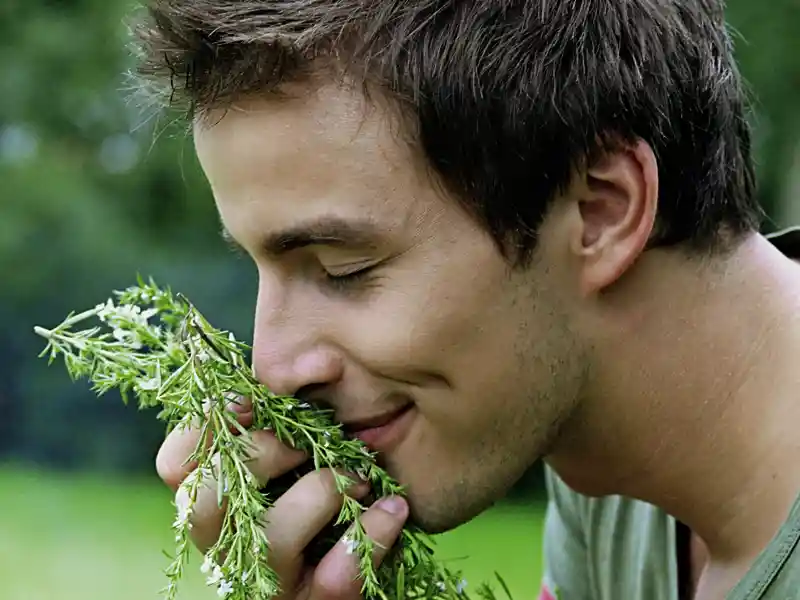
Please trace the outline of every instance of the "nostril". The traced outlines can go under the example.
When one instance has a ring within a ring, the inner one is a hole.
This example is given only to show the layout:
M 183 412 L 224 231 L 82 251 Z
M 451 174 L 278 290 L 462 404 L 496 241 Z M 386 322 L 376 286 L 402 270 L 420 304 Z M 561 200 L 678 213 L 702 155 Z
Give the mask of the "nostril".
M 322 390 L 335 383 L 342 377 L 343 365 L 341 358 L 333 351 L 323 348 L 303 348 L 290 340 L 283 347 L 262 345 L 254 350 L 254 370 L 257 377 L 272 393 L 281 396 L 300 396 L 310 398 L 326 395 Z
M 325 401 L 325 390 L 328 384 L 316 383 L 304 385 L 295 392 L 294 396 L 303 402 L 307 402 L 320 408 L 331 408 L 330 404 Z

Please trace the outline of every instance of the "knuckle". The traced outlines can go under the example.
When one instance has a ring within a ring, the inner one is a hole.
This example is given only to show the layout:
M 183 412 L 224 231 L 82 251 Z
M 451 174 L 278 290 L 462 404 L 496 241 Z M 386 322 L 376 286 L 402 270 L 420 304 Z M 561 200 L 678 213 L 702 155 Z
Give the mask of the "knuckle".
M 328 499 L 338 506 L 342 500 L 342 494 L 337 485 L 335 475 L 333 470 L 329 468 L 310 471 L 305 477 L 309 478 L 309 492 L 317 494 Z
M 182 470 L 174 458 L 168 446 L 164 443 L 158 451 L 155 462 L 156 471 L 160 479 L 171 488 L 176 488 L 181 484 L 183 476 Z
M 367 535 L 377 544 L 381 547 L 387 548 L 395 542 L 401 531 L 405 520 L 406 511 L 402 511 L 392 514 L 379 507 L 372 507 L 366 512 L 362 518 L 364 529 Z
M 257 430 L 250 433 L 252 445 L 247 462 L 248 468 L 259 481 L 263 482 L 281 475 L 305 461 L 306 457 L 304 453 L 287 448 L 269 431 Z
M 309 475 L 314 481 L 320 492 L 327 494 L 338 493 L 333 471 L 328 468 L 312 471 Z
M 357 600 L 360 598 L 358 582 L 350 579 L 346 574 L 347 570 L 319 569 L 315 573 L 314 577 L 313 592 L 311 596 L 312 600 Z
M 376 552 L 380 552 L 391 546 L 395 541 L 401 529 L 401 525 L 395 520 L 383 515 L 381 518 L 375 519 L 369 523 L 365 523 L 365 531 L 367 535 L 374 543 Z

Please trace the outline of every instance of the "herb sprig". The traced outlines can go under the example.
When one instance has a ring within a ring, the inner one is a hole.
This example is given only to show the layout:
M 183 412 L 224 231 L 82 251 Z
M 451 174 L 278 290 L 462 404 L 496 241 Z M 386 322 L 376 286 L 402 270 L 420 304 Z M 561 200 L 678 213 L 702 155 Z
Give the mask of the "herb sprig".
M 285 444 L 307 452 L 314 469 L 333 468 L 337 488 L 343 492 L 353 483 L 343 472 L 355 473 L 370 484 L 376 497 L 405 493 L 403 487 L 375 462 L 375 456 L 359 441 L 346 437 L 330 412 L 289 397 L 274 394 L 257 380 L 245 357 L 249 346 L 235 339 L 232 333 L 214 328 L 187 298 L 139 277 L 136 285 L 114 293 L 112 298 L 80 313 L 71 313 L 56 328 L 35 327 L 35 332 L 48 342 L 40 357 L 48 356 L 48 365 L 61 356 L 72 380 L 86 378 L 99 397 L 116 387 L 127 405 L 135 395 L 139 409 L 160 408 L 157 418 L 167 423 L 167 433 L 177 427 L 200 427 L 199 441 L 189 459 L 198 466 L 182 483 L 175 498 L 176 518 L 174 524 L 176 551 L 166 571 L 169 582 L 163 591 L 167 600 L 173 600 L 191 554 L 190 519 L 200 486 L 215 486 L 219 505 L 226 508 L 219 540 L 205 553 L 201 569 L 220 596 L 229 600 L 264 600 L 278 596 L 280 583 L 267 561 L 270 550 L 264 531 L 265 516 L 276 498 L 256 481 L 247 466 L 253 447 L 249 431 L 268 428 Z M 371 559 L 373 544 L 359 521 L 367 505 L 346 495 L 332 533 L 318 541 L 326 548 L 341 542 L 359 559 L 363 597 L 369 600 L 444 599 L 470 598 L 461 575 L 436 561 L 432 538 L 413 524 L 405 525 L 400 538 L 377 569 Z M 242 428 L 230 404 L 247 397 L 252 404 L 253 423 L 249 429 Z M 496 598 L 490 586 L 483 584 L 475 590 L 478 597 L 488 600 Z M 510 599 L 508 588 L 498 574 L 499 582 Z M 91 320 L 96 323 L 83 329 L 75 328 Z M 346 527 L 346 536 L 340 539 L 341 528 Z

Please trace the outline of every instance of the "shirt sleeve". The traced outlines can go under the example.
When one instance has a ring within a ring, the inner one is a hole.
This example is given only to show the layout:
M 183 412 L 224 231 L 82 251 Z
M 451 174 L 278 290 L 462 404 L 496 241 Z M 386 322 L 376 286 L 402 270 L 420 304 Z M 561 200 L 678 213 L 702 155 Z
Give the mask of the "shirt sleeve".
M 588 556 L 579 496 L 567 487 L 549 467 L 545 466 L 545 478 L 548 495 L 548 501 L 545 519 L 543 545 L 544 573 L 538 600 L 592 600 Z

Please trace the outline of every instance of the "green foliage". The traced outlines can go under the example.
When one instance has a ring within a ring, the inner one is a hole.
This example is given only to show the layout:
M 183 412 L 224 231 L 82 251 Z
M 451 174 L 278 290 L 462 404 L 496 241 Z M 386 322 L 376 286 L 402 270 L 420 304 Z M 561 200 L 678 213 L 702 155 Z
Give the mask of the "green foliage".
M 280 583 L 267 561 L 270 549 L 263 525 L 275 497 L 268 484 L 265 491 L 247 467 L 253 445 L 248 432 L 239 424 L 230 404 L 246 397 L 252 404 L 253 430 L 271 430 L 280 441 L 307 453 L 315 469 L 333 469 L 337 487 L 345 499 L 336 523 L 349 526 L 341 540 L 359 560 L 364 598 L 384 600 L 466 598 L 460 575 L 435 562 L 431 538 L 415 525 L 406 523 L 399 540 L 377 569 L 373 563 L 374 544 L 360 523 L 365 504 L 345 494 L 353 481 L 342 473 L 354 473 L 367 482 L 377 499 L 404 493 L 404 489 L 376 464 L 374 455 L 360 441 L 346 437 L 329 410 L 318 409 L 294 398 L 274 395 L 256 380 L 243 352 L 248 348 L 229 332 L 218 330 L 187 300 L 140 278 L 137 285 L 115 293 L 116 297 L 77 314 L 71 313 L 55 329 L 34 328 L 48 343 L 42 355 L 48 355 L 50 363 L 61 356 L 72 379 L 88 378 L 98 396 L 117 388 L 126 402 L 133 393 L 140 409 L 159 407 L 158 417 L 167 423 L 168 429 L 193 426 L 200 430 L 197 446 L 187 460 L 198 465 L 181 485 L 176 500 L 176 555 L 168 570 L 167 599 L 174 600 L 190 553 L 192 513 L 201 486 L 215 487 L 218 506 L 226 508 L 219 540 L 207 551 L 202 569 L 222 596 L 237 600 L 267 599 L 281 594 Z M 491 600 L 495 598 L 489 585 L 477 589 L 479 597 Z M 340 541 L 339 534 L 319 541 L 326 544 L 325 551 Z M 100 322 L 79 331 L 74 328 L 90 319 Z

